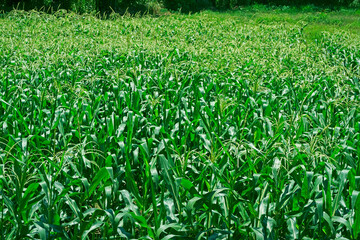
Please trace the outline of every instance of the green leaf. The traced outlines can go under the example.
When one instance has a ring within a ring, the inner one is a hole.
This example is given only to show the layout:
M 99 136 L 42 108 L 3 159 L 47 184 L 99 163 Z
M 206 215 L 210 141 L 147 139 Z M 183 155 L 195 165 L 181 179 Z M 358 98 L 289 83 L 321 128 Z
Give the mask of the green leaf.
M 103 181 L 105 182 L 110 176 L 107 168 L 103 168 L 99 170 L 93 179 L 89 188 L 89 196 L 93 195 L 92 194 L 99 185 L 101 181 Z
M 130 212 L 131 215 L 137 223 L 139 223 L 140 226 L 147 229 L 147 231 L 150 237 L 154 238 L 155 235 L 154 235 L 153 231 L 149 225 L 148 224 L 146 220 L 143 216 L 139 216 L 132 212 Z
M 337 222 L 344 225 L 350 233 L 352 230 L 350 224 L 351 223 L 347 220 L 341 217 L 337 216 L 333 216 L 332 219 L 333 222 Z
M 303 180 L 301 188 L 301 195 L 305 201 L 305 202 L 309 199 L 310 195 L 309 187 L 308 174 L 310 174 L 309 172 L 305 172 L 304 180 Z
M 251 229 L 255 234 L 256 240 L 264 240 L 264 236 L 262 232 L 262 228 L 251 228 Z
M 338 209 L 340 200 L 343 193 L 343 190 L 345 185 L 347 181 L 347 177 L 349 170 L 342 170 L 340 173 L 339 180 L 339 184 L 338 191 L 333 202 L 332 209 L 333 209 L 332 216 L 334 216 L 337 209 Z
M 333 236 L 335 232 L 335 227 L 334 229 L 333 223 L 329 215 L 325 212 L 323 212 L 323 216 L 324 220 L 328 223 L 328 225 L 330 228 L 331 232 L 331 236 Z
M 290 238 L 293 239 L 298 239 L 299 230 L 297 229 L 296 222 L 296 218 L 294 217 L 290 217 L 285 221 L 287 222 L 287 226 L 289 233 Z
M 182 178 L 181 181 L 181 185 L 188 191 L 193 195 L 198 194 L 198 193 L 195 188 L 191 181 L 187 180 L 189 179 Z
M 90 227 L 90 228 L 84 231 L 81 237 L 82 240 L 86 240 L 89 233 L 101 227 L 104 223 L 101 221 L 95 221 Z
M 177 180 L 176 182 L 173 176 L 173 172 L 172 170 L 174 166 L 171 165 L 170 161 L 167 160 L 163 154 L 159 155 L 159 159 L 160 165 L 162 169 L 161 174 L 162 174 L 170 192 L 176 204 L 177 209 L 180 213 L 181 211 L 181 205 L 179 193 L 179 184 Z
M 360 236 L 360 201 L 359 192 L 355 191 L 353 193 L 352 202 L 355 202 L 355 204 L 353 204 L 354 214 L 355 217 L 354 222 L 352 226 L 354 237 L 356 239 L 358 239 Z

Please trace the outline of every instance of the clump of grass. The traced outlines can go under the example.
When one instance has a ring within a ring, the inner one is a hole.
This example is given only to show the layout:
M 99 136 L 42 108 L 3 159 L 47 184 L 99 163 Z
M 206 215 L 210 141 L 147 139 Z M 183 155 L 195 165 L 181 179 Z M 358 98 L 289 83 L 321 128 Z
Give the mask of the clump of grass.
M 292 22 L 265 22 L 242 16 L 205 12 L 188 16 L 176 14 L 158 17 L 115 17 L 110 20 L 100 20 L 92 15 L 27 13 L 14 11 L 0 19 L 0 77 L 2 81 L 0 88 L 0 232 L 3 239 L 37 238 L 44 239 L 97 239 L 101 238 L 118 239 L 263 239 L 274 238 L 308 239 L 359 238 L 359 202 L 360 106 L 359 35 L 338 26 L 331 33 L 323 32 L 311 41 L 304 31 L 307 20 Z

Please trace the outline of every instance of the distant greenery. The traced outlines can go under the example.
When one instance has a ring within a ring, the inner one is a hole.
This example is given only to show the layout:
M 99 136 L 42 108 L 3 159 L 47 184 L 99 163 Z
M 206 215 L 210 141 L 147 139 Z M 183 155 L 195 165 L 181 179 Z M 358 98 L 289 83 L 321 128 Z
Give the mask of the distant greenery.
M 58 11 L 51 15 L 40 12 L 11 11 L 0 19 L 0 239 L 337 239 L 360 239 L 360 36 L 358 14 L 355 10 L 336 12 L 294 12 L 287 9 L 267 10 L 259 7 L 225 13 L 204 12 L 192 15 L 168 14 L 157 17 L 146 15 L 140 18 L 112 14 L 108 20 L 102 20 L 90 14 L 80 15 Z
M 109 14 L 113 12 L 123 13 L 127 11 L 132 13 L 149 11 L 152 13 L 158 13 L 159 8 L 165 7 L 165 9 L 186 12 L 195 12 L 206 9 L 213 9 L 222 10 L 237 9 L 246 6 L 258 5 L 269 6 L 294 6 L 298 7 L 307 6 L 333 8 L 346 7 L 359 8 L 360 4 L 359 0 L 277 0 L 0 0 L 0 9 L 7 11 L 14 9 L 14 8 L 20 10 L 41 9 L 45 11 L 52 11 L 60 9 L 65 9 L 75 11 L 79 13 L 99 12 Z
M 45 11 L 63 9 L 72 10 L 78 12 L 87 12 L 98 11 L 104 13 L 110 13 L 113 11 L 119 12 L 123 12 L 130 8 L 130 10 L 144 10 L 146 3 L 150 3 L 150 1 L 142 0 L 30 0 L 26 1 L 16 0 L 0 0 L 0 5 L 6 10 L 10 10 L 14 8 L 18 9 L 22 9 L 29 10 L 35 8 L 45 10 Z

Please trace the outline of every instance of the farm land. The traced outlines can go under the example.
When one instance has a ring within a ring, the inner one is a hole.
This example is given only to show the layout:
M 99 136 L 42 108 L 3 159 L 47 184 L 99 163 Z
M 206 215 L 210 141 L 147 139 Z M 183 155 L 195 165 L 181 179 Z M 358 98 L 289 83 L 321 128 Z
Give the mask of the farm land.
M 341 239 L 359 239 L 360 235 L 360 42 L 360 12 L 355 10 L 327 11 L 290 11 L 285 8 L 272 10 L 246 8 L 238 11 L 218 12 L 205 11 L 193 14 L 170 13 L 157 16 L 146 15 L 124 16 L 113 14 L 106 20 L 90 14 L 81 15 L 60 11 L 53 13 L 11 11 L 0 18 L 0 239 Z

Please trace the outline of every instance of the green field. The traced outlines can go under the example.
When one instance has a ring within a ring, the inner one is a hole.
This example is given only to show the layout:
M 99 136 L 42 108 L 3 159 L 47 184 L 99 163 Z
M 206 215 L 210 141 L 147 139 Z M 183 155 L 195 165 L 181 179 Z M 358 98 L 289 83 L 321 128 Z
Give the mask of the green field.
M 191 15 L 165 13 L 160 16 L 121 16 L 113 14 L 106 21 L 91 15 L 57 12 L 51 15 L 37 12 L 14 11 L 0 16 L 0 239 L 289 239 L 360 239 L 360 88 L 360 12 L 355 10 L 330 11 L 294 11 L 247 8 L 239 11 L 219 13 L 207 11 Z

